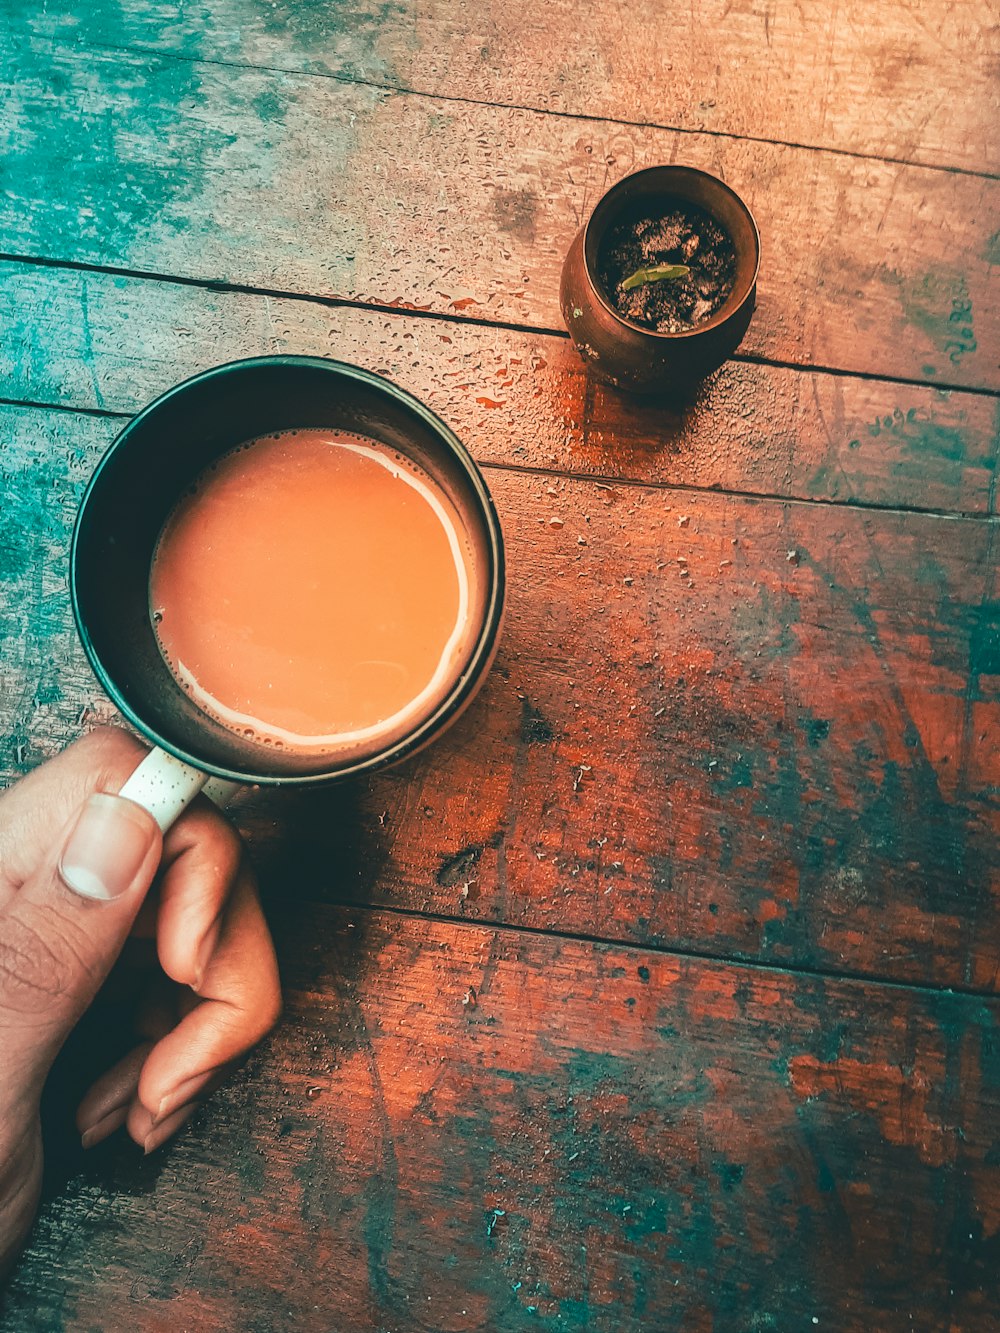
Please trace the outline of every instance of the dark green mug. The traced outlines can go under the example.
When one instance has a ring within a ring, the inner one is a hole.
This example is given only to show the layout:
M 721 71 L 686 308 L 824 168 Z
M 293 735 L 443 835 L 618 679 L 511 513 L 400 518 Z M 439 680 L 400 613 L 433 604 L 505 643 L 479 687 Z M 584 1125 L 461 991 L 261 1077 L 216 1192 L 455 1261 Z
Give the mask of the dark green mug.
M 500 523 L 483 477 L 456 435 L 424 405 L 390 381 L 355 366 L 322 358 L 274 355 L 215 367 L 169 390 L 138 414 L 115 439 L 101 460 L 84 494 L 73 534 L 70 573 L 72 606 L 83 646 L 99 681 L 123 715 L 155 747 L 121 792 L 147 807 L 166 828 L 209 779 L 241 784 L 293 785 L 331 781 L 399 762 L 438 737 L 476 695 L 494 657 L 503 614 L 505 583 L 504 547 Z M 195 705 L 163 661 L 150 620 L 148 586 L 151 565 L 160 530 L 181 495 L 210 463 L 249 438 L 293 428 L 339 429 L 367 435 L 412 459 L 449 497 L 463 521 L 480 575 L 478 596 L 470 612 L 476 630 L 443 701 L 399 740 L 346 755 L 325 755 L 267 748 L 226 728 Z

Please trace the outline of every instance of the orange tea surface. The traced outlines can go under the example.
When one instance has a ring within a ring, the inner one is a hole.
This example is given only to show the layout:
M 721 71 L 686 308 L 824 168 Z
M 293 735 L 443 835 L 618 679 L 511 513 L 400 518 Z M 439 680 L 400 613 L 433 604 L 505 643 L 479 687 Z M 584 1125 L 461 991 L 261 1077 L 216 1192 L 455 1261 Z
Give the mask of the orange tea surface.
M 438 704 L 453 682 L 467 646 L 472 562 L 462 525 L 450 501 L 427 475 L 390 449 L 365 437 L 316 429 L 281 432 L 243 444 L 204 473 L 166 522 L 154 558 L 150 583 L 150 609 L 161 652 L 180 683 L 200 706 L 228 727 L 266 744 L 311 751 L 368 747 L 402 735 Z

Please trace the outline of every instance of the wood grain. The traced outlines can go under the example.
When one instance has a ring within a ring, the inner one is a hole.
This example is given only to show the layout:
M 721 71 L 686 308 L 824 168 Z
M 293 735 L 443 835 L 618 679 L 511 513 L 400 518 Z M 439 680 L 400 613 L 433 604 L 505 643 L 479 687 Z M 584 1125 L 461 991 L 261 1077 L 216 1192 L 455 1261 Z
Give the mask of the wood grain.
M 288 1001 L 283 1026 L 241 1079 L 217 1095 L 176 1144 L 146 1160 L 121 1140 L 86 1157 L 69 1151 L 0 1321 L 6 1333 L 141 1327 L 145 1333 L 299 1333 L 571 1329 L 574 1333 L 826 1328 L 848 1333 L 989 1329 L 998 1289 L 1000 1058 L 997 1003 L 669 958 L 631 950 L 366 913 L 300 909 L 282 913 L 280 950 Z
M 793 4 L 705 0 L 694 9 L 652 0 L 621 5 L 599 0 L 551 0 L 542 6 L 523 0 L 443 0 L 331 5 L 309 0 L 206 0 L 181 7 L 155 0 L 123 5 L 117 0 L 93 0 L 87 7 L 51 1 L 29 20 L 36 33 L 73 32 L 90 43 L 136 44 L 201 58 L 326 74 L 449 97 L 526 106 L 571 115 L 646 122 L 683 129 L 773 139 L 994 173 L 1000 166 L 993 101 L 981 92 L 994 84 L 998 44 L 996 8 L 980 0 L 922 5 L 897 0 L 874 7 L 863 0 L 847 0 L 835 6 L 816 0 Z
M 480 701 L 444 740 L 409 765 L 364 784 L 311 794 L 266 793 L 248 801 L 240 816 L 265 870 L 281 866 L 288 893 L 365 902 L 769 962 L 993 991 L 1000 975 L 1000 699 L 1000 608 L 995 585 L 997 522 L 764 501 L 491 470 L 488 475 L 510 545 L 509 613 L 501 655 Z M 112 716 L 75 645 L 63 582 L 74 495 L 115 423 L 8 407 L 3 413 L 5 488 L 14 501 L 0 584 L 5 778 L 27 770 L 94 718 Z
M 50 1080 L 45 1115 L 49 1178 L 40 1227 L 0 1311 L 1 1333 L 298 1333 L 567 1329 L 572 1333 L 986 1332 L 997 1320 L 1000 1261 L 1000 607 L 995 486 L 1000 350 L 996 273 L 995 17 L 986 2 L 702 0 L 696 5 L 466 1 L 167 0 L 50 0 L 0 13 L 0 463 L 0 786 L 27 771 L 95 721 L 115 719 L 77 645 L 65 592 L 70 528 L 85 478 L 124 419 L 164 387 L 210 363 L 271 350 L 336 354 L 391 374 L 451 421 L 484 465 L 509 538 L 511 596 L 505 641 L 482 698 L 442 742 L 396 773 L 318 793 L 246 793 L 234 810 L 260 872 L 282 962 L 288 1012 L 272 1040 L 169 1149 L 145 1160 L 120 1140 L 83 1156 L 69 1122 L 80 1091 L 126 1036 L 120 1007 L 88 1014 Z M 685 407 L 632 403 L 588 383 L 558 324 L 557 277 L 572 234 L 606 187 L 636 166 L 684 160 L 722 174 L 755 208 L 765 244 L 758 312 L 742 352 Z
M 685 406 L 636 401 L 587 382 L 581 361 L 565 338 L 313 303 L 15 264 L 0 264 L 0 381 L 6 398 L 131 413 L 188 375 L 237 357 L 277 353 L 331 355 L 382 372 L 416 393 L 452 425 L 481 462 L 813 500 L 978 513 L 990 510 L 1000 436 L 1000 403 L 984 396 L 745 363 L 730 363 Z
M 996 316 L 995 181 L 782 146 L 553 117 L 534 112 L 452 103 L 264 69 L 235 72 L 210 63 L 27 41 L 14 27 L 0 89 L 7 108 L 0 129 L 4 176 L 0 215 L 5 251 L 278 289 L 546 328 L 560 327 L 557 294 L 560 269 L 572 237 L 606 187 L 636 167 L 679 159 L 716 172 L 744 194 L 758 216 L 764 247 L 758 306 L 743 351 L 777 361 L 976 388 L 999 388 L 1000 322 Z

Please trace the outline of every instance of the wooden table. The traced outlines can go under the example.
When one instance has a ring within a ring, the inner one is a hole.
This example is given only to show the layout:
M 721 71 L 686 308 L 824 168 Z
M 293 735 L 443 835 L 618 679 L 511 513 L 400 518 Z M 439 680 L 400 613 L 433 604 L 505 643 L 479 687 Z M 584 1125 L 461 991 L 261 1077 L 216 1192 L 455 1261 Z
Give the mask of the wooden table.
M 125 419 L 165 387 L 215 362 L 272 351 L 330 354 L 389 374 L 451 422 L 485 468 L 509 538 L 511 589 L 505 645 L 482 699 L 445 740 L 399 772 L 313 796 L 250 795 L 236 811 L 263 877 L 288 1003 L 282 1027 L 171 1147 L 144 1161 L 122 1140 L 86 1156 L 56 1137 L 47 1202 L 0 1319 L 2 1330 L 219 1330 L 255 1333 L 459 1330 L 976 1331 L 999 1328 L 1000 1280 L 1000 595 L 997 590 L 998 365 L 995 14 L 987 0 L 948 2 L 497 0 L 331 4 L 302 0 L 50 0 L 0 16 L 0 368 L 0 763 L 9 782 L 112 711 L 87 670 L 71 626 L 66 589 L 67 539 L 81 485 Z M 683 412 L 632 402 L 589 382 L 559 323 L 557 279 L 571 236 L 607 185 L 636 167 L 666 161 L 704 166 L 731 181 L 758 215 L 764 246 L 757 315 L 740 352 Z

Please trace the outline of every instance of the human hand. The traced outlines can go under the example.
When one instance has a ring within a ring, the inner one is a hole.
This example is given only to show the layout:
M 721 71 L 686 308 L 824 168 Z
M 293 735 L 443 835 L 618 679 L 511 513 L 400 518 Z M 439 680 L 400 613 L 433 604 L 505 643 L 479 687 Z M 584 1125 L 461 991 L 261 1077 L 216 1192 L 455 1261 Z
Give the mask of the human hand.
M 90 1004 L 124 948 L 148 954 L 150 988 L 133 1016 L 136 1035 L 145 1039 L 119 1063 L 98 1077 L 77 1111 L 83 1147 L 91 1147 L 122 1125 L 147 1153 L 166 1141 L 279 1017 L 280 992 L 273 948 L 238 834 L 207 801 L 199 800 L 162 836 L 154 820 L 139 805 L 105 792 L 118 790 L 144 755 L 144 748 L 123 730 L 102 729 L 92 732 L 0 795 L 0 1274 L 20 1250 L 37 1206 L 42 1162 L 39 1103 L 46 1076 L 67 1035 Z

